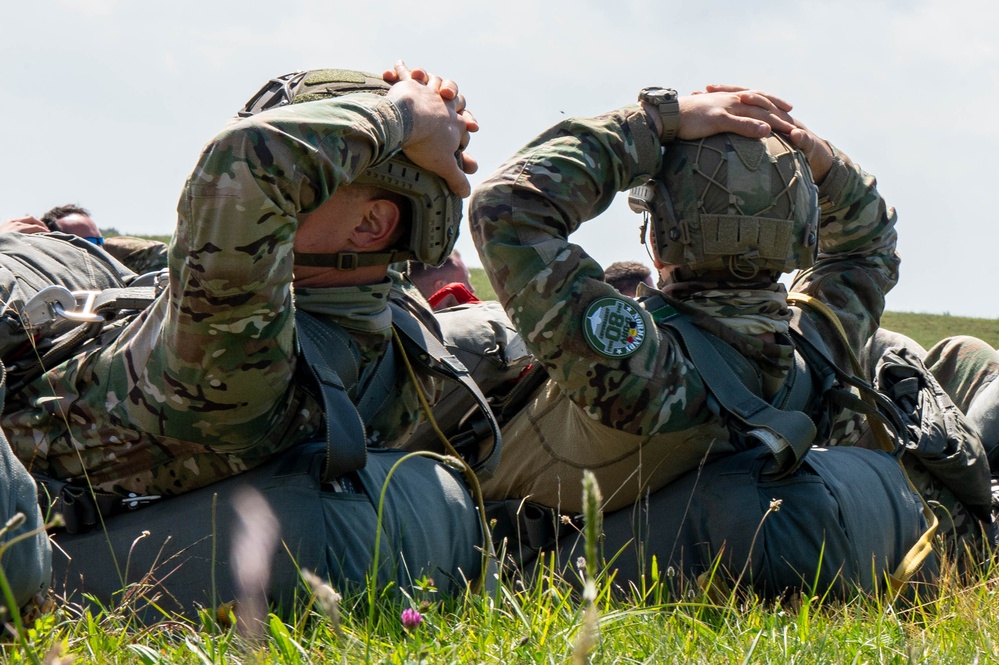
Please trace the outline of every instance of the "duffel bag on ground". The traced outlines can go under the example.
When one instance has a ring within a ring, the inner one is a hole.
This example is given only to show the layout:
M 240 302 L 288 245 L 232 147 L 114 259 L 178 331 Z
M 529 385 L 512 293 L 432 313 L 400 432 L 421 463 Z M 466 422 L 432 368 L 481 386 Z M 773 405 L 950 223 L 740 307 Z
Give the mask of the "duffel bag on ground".
M 161 619 L 163 611 L 195 615 L 199 607 L 218 607 L 236 599 L 238 587 L 233 542 L 242 521 L 255 516 L 237 514 L 232 502 L 246 486 L 258 490 L 275 515 L 281 544 L 274 551 L 266 594 L 273 608 L 287 613 L 303 590 L 300 570 L 310 570 L 340 591 L 363 584 L 372 567 L 378 525 L 376 516 L 382 486 L 393 465 L 405 454 L 397 450 L 369 449 L 366 467 L 331 484 L 319 484 L 326 447 L 318 441 L 283 452 L 279 460 L 209 487 L 106 519 L 106 528 L 73 535 L 58 532 L 53 538 L 60 552 L 54 556 L 56 590 L 72 601 L 84 602 L 84 593 L 109 606 L 127 599 L 145 621 Z M 379 550 L 378 582 L 407 588 L 424 576 L 432 578 L 441 593 L 456 593 L 480 574 L 482 535 L 474 503 L 458 474 L 440 464 L 421 457 L 405 460 L 392 475 L 386 492 Z M 269 552 L 261 552 L 250 564 L 257 565 Z
M 732 455 L 687 474 L 635 506 L 605 516 L 603 551 L 607 560 L 615 556 L 616 583 L 624 587 L 650 574 L 653 556 L 663 577 L 671 567 L 677 587 L 693 584 L 705 572 L 730 587 L 735 580 L 767 599 L 798 591 L 843 597 L 859 591 L 879 590 L 926 529 L 921 502 L 909 486 L 896 460 L 884 453 L 864 449 L 844 448 L 812 449 L 794 475 L 778 480 L 760 479 L 769 452 L 757 448 Z M 565 539 L 560 546 L 560 560 L 570 564 L 585 551 L 580 538 Z M 934 579 L 937 569 L 936 559 L 930 554 L 917 579 Z

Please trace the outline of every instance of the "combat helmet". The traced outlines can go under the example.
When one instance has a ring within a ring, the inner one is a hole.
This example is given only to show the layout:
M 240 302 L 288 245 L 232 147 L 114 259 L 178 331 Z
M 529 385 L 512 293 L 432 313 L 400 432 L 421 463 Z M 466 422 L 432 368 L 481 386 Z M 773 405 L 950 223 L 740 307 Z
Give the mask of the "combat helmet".
M 727 271 L 739 279 L 750 280 L 762 273 L 774 275 L 812 266 L 816 260 L 819 214 L 817 191 L 807 160 L 784 136 L 773 133 L 766 138 L 754 139 L 731 134 L 719 134 L 695 141 L 674 141 L 665 148 L 661 172 L 644 184 L 631 190 L 628 200 L 632 210 L 646 215 L 643 227 L 643 243 L 647 224 L 652 223 L 653 237 L 660 260 L 667 265 L 686 266 L 695 273 Z
M 450 254 L 457 239 L 462 212 L 462 199 L 450 190 L 445 181 L 435 174 L 414 164 L 400 152 L 383 162 L 364 171 L 352 183 L 364 185 L 373 185 L 405 197 L 411 204 L 411 227 L 409 241 L 405 248 L 390 251 L 358 254 L 296 254 L 296 264 L 311 265 L 349 269 L 365 265 L 386 264 L 413 259 L 438 267 Z M 271 79 L 238 112 L 239 117 L 247 117 L 272 108 L 357 93 L 385 95 L 391 86 L 375 74 L 343 69 L 321 69 L 295 72 Z

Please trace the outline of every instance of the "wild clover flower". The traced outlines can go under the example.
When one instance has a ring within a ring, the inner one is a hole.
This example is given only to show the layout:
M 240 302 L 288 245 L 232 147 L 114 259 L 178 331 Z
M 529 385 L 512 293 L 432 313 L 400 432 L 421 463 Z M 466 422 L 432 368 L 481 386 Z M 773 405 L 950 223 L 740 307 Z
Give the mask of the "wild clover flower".
M 405 629 L 412 630 L 418 627 L 424 619 L 418 610 L 411 608 L 406 608 L 401 615 L 401 620 Z

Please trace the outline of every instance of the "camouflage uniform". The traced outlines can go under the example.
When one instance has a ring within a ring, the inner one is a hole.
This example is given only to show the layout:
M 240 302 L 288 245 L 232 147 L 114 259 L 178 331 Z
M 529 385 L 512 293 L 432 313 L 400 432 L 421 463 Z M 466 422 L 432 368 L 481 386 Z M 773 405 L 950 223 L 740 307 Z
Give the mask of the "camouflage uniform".
M 8 400 L 2 424 L 18 457 L 33 471 L 118 494 L 180 494 L 249 469 L 296 443 L 324 432 L 322 408 L 295 381 L 296 360 L 294 314 L 296 306 L 347 329 L 363 367 L 361 379 L 392 341 L 389 296 L 404 298 L 395 277 L 367 286 L 293 290 L 293 243 L 299 214 L 311 212 L 370 165 L 385 160 L 398 150 L 410 123 L 390 100 L 368 93 L 283 107 L 232 123 L 205 147 L 178 203 L 178 227 L 170 247 L 168 287 L 135 319 L 113 325 Z M 420 417 L 414 384 L 400 376 L 392 398 L 367 429 L 370 442 L 391 446 L 404 440 Z M 424 388 L 434 394 L 434 381 L 427 379 Z
M 865 347 L 862 362 L 870 379 L 874 374 L 877 361 L 888 348 L 901 347 L 909 349 L 920 358 L 956 406 L 968 419 L 975 428 L 990 458 L 990 465 L 993 470 L 999 469 L 999 452 L 999 382 L 995 382 L 999 374 L 999 352 L 981 339 L 964 335 L 945 338 L 927 350 L 907 336 L 881 328 Z
M 674 336 L 656 327 L 651 313 L 604 282 L 601 267 L 567 239 L 581 223 L 603 212 L 616 194 L 658 173 L 662 162 L 660 140 L 637 104 L 593 119 L 566 120 L 534 140 L 477 189 L 470 207 L 471 228 L 484 265 L 501 302 L 533 353 L 545 364 L 551 378 L 529 405 L 504 428 L 504 454 L 494 479 L 483 486 L 488 497 L 525 497 L 567 510 L 578 510 L 580 480 L 584 468 L 596 473 L 608 510 L 629 505 L 646 492 L 657 490 L 707 459 L 734 451 L 727 426 L 709 409 L 709 393 L 697 369 Z M 796 279 L 793 288 L 831 304 L 848 332 L 850 345 L 857 353 L 877 326 L 887 292 L 897 280 L 895 216 L 877 193 L 874 179 L 840 154 L 819 189 L 822 216 L 818 263 Z M 645 336 L 631 357 L 612 358 L 597 352 L 584 335 L 584 317 L 593 302 L 609 297 L 638 314 Z M 791 346 L 785 336 L 776 345 L 732 331 L 724 339 L 744 353 L 764 374 L 780 381 L 791 363 Z M 829 324 L 814 312 L 803 312 L 829 341 L 838 337 Z M 838 427 L 838 443 L 852 442 L 858 434 L 848 414 L 843 414 L 848 425 Z M 848 368 L 845 349 L 832 342 L 836 363 Z
M 933 508 L 941 524 L 939 531 L 945 536 L 949 551 L 958 554 L 961 564 L 966 563 L 965 554 L 987 555 L 997 544 L 996 526 L 985 513 L 991 511 L 994 516 L 999 505 L 999 482 L 996 471 L 999 466 L 999 381 L 999 353 L 980 339 L 968 336 L 951 337 L 938 342 L 928 351 L 907 336 L 881 328 L 870 340 L 861 359 L 868 379 L 877 384 L 879 364 L 889 351 L 903 349 L 922 362 L 930 377 L 924 380 L 927 385 L 918 401 L 919 414 L 924 421 L 922 430 L 931 438 L 937 438 L 938 457 L 956 470 L 954 474 L 929 471 L 923 462 L 914 455 L 903 456 L 910 479 Z M 977 500 L 969 503 L 968 487 L 980 487 Z M 991 507 L 985 486 L 991 471 Z M 932 398 L 933 381 L 942 395 Z M 866 437 L 861 443 L 868 445 Z
M 168 245 L 159 241 L 125 236 L 105 237 L 103 248 L 110 254 L 137 274 L 158 271 L 168 267 Z

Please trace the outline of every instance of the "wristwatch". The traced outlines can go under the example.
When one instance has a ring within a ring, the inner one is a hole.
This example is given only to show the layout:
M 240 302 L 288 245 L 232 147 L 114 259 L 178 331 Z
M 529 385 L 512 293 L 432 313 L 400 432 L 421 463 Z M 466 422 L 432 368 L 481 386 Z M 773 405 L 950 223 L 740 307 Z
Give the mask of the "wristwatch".
M 653 86 L 642 89 L 637 97 L 640 102 L 646 102 L 657 107 L 662 121 L 662 129 L 660 138 L 663 143 L 672 142 L 677 136 L 680 123 L 680 115 L 678 99 L 678 95 L 675 89 Z

